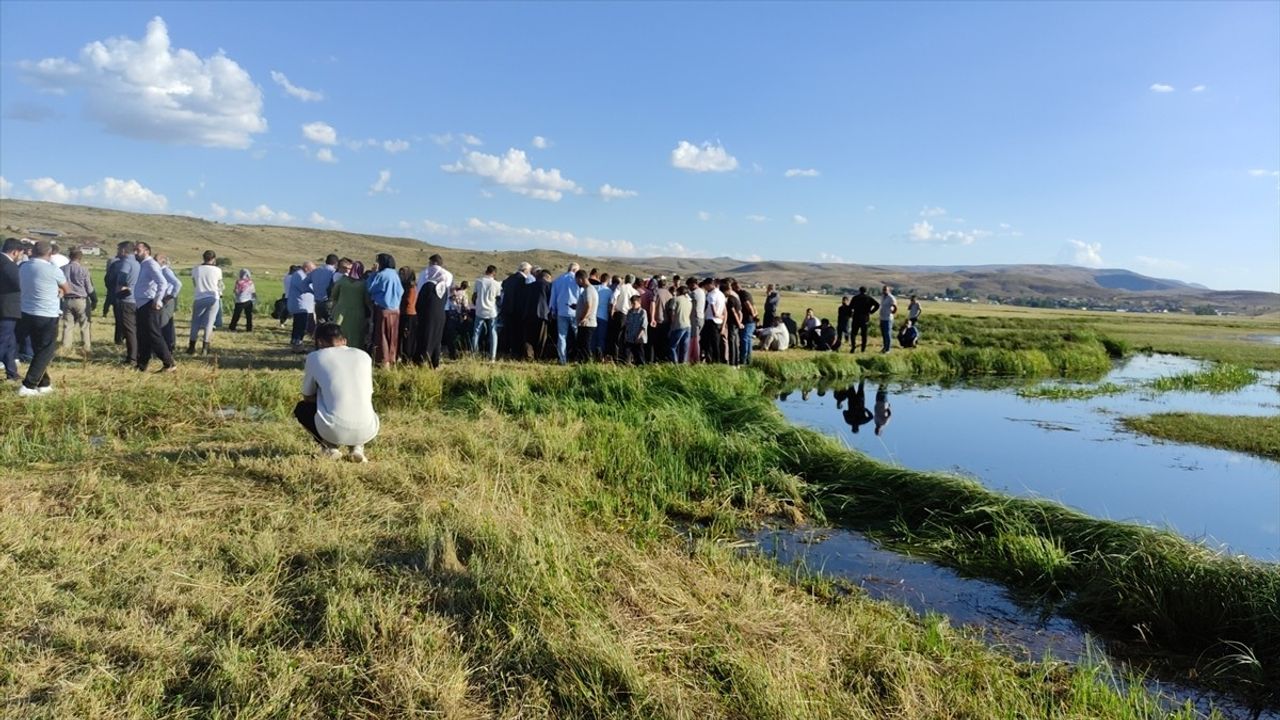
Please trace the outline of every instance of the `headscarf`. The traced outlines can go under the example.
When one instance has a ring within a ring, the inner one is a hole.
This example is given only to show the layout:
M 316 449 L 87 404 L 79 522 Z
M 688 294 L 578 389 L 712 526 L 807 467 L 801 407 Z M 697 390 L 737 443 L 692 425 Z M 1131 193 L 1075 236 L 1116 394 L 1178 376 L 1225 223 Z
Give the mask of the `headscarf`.
M 353 280 L 361 280 L 364 275 L 364 266 L 362 262 L 358 261 L 353 261 L 350 269 L 348 272 L 348 277 Z
M 453 275 L 442 266 L 432 264 L 423 270 L 418 279 L 419 292 L 422 286 L 429 282 L 434 282 L 436 295 L 443 299 L 451 288 L 453 283 Z
M 253 287 L 254 283 L 250 272 L 248 268 L 240 270 L 239 277 L 234 287 L 235 293 L 240 294 L 248 291 L 248 289 Z

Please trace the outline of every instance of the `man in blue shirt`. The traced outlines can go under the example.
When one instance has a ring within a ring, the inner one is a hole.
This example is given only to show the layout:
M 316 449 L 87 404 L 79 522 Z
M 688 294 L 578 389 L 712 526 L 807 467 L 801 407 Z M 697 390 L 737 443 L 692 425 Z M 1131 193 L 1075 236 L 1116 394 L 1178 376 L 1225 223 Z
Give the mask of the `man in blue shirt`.
M 551 288 L 551 310 L 555 314 L 557 326 L 557 335 L 556 346 L 559 363 L 563 365 L 567 363 L 567 348 L 570 344 L 577 323 L 576 316 L 576 305 L 582 289 L 578 285 L 575 275 L 580 268 L 578 263 L 574 262 L 569 265 L 567 272 L 553 282 Z
M 35 244 L 30 260 L 19 267 L 21 294 L 20 305 L 22 330 L 32 341 L 33 357 L 18 392 L 19 397 L 30 397 L 51 392 L 53 388 L 47 370 L 55 354 L 59 320 L 61 315 L 61 298 L 69 289 L 65 274 L 51 263 L 52 249 L 50 243 L 42 240 Z
M 176 368 L 171 351 L 164 337 L 163 324 L 163 308 L 165 299 L 171 295 L 171 288 L 160 264 L 152 255 L 152 250 L 148 243 L 138 242 L 135 246 L 135 257 L 141 267 L 132 297 L 135 302 L 139 340 L 137 370 L 145 372 L 153 355 L 161 359 L 163 366 L 161 372 L 173 372 Z
M 331 318 L 330 290 L 336 277 L 338 258 L 337 254 L 329 254 L 325 259 L 325 264 L 308 272 L 307 280 L 314 296 L 316 319 L 317 323 L 329 322 Z
M 314 328 L 314 316 L 316 307 L 315 295 L 308 278 L 316 269 L 314 262 L 306 261 L 303 266 L 293 273 L 285 286 L 288 311 L 292 318 L 291 346 L 294 352 L 307 352 L 303 345 L 306 337 Z
M 135 249 L 134 243 L 125 241 L 117 245 L 117 260 L 113 262 L 112 286 L 106 291 L 115 295 L 116 331 L 126 347 L 126 354 L 123 362 L 128 365 L 136 365 L 138 340 L 136 317 L 136 305 L 133 293 L 138 277 L 140 266 L 134 255 Z
M 396 363 L 399 342 L 400 306 L 404 291 L 403 285 L 396 270 L 396 262 L 392 255 L 385 253 L 377 254 L 374 270 L 367 282 L 367 292 L 369 300 L 373 307 L 373 342 L 375 353 L 375 361 L 384 369 L 389 368 Z

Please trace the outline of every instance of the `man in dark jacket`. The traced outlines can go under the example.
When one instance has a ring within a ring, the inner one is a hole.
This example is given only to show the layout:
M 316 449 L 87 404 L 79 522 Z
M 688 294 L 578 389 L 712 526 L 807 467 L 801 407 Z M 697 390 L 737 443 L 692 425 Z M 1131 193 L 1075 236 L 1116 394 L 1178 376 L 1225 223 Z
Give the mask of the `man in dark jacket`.
M 535 282 L 526 284 L 524 290 L 525 328 L 524 339 L 524 353 L 527 360 L 540 360 L 547 346 L 548 325 L 555 322 L 555 315 L 551 308 L 551 272 L 544 269 L 537 273 Z
M 519 356 L 523 353 L 525 320 L 526 314 L 525 306 L 528 295 L 524 287 L 528 283 L 531 266 L 526 262 L 522 262 L 517 270 L 501 282 L 501 305 L 499 311 L 501 330 L 499 345 L 503 353 L 514 358 Z
M 7 238 L 0 249 L 0 365 L 4 366 L 5 380 L 20 380 L 16 362 L 18 351 L 16 328 L 21 316 L 21 303 L 19 271 L 17 261 L 22 253 L 22 242 L 16 238 Z
M 850 299 L 847 295 L 841 298 L 841 303 L 837 311 L 837 318 L 836 329 L 837 331 L 836 344 L 833 349 L 838 349 L 841 342 L 847 339 L 852 340 L 850 334 L 852 319 L 852 308 L 850 304 Z
M 850 353 L 858 351 L 856 339 L 859 333 L 861 334 L 861 351 L 866 352 L 870 316 L 880 308 L 880 303 L 867 294 L 867 287 L 861 286 L 857 295 L 850 302 L 852 321 L 852 329 L 850 335 Z

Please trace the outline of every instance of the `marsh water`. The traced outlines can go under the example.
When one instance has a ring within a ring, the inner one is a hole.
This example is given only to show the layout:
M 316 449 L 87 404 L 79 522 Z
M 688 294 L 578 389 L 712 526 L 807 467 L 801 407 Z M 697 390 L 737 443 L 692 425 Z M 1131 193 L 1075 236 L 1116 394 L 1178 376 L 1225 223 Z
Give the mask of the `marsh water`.
M 1280 560 L 1280 464 L 1240 453 L 1154 440 L 1127 430 L 1119 423 L 1122 417 L 1174 411 L 1240 415 L 1280 414 L 1280 373 L 1263 374 L 1259 382 L 1233 393 L 1156 393 L 1142 387 L 1149 379 L 1202 369 L 1199 361 L 1156 355 L 1130 358 L 1101 380 L 1130 388 L 1122 394 L 1079 400 L 1047 400 L 1020 397 L 1016 391 L 1027 383 L 990 382 L 944 385 L 892 381 L 851 383 L 779 393 L 778 408 L 792 421 L 838 438 L 849 446 L 888 463 L 921 470 L 942 470 L 971 476 L 990 488 L 1018 495 L 1051 498 L 1095 516 L 1166 527 L 1225 550 L 1272 562 Z M 1107 656 L 1105 644 L 1074 623 L 1015 601 L 1001 585 L 961 576 L 947 568 L 887 550 L 858 533 L 834 528 L 769 528 L 754 537 L 761 551 L 783 562 L 854 582 L 872 597 L 900 602 L 920 613 L 936 613 L 977 633 L 985 642 L 1019 658 L 1080 662 Z M 1255 716 L 1231 700 L 1177 684 L 1151 681 L 1149 687 L 1175 704 L 1189 700 L 1204 710 L 1211 704 L 1230 716 Z M 1256 717 L 1280 717 L 1272 711 Z
M 1157 440 L 1127 430 L 1120 422 L 1122 417 L 1176 411 L 1234 415 L 1280 414 L 1280 375 L 1265 372 L 1257 383 L 1233 393 L 1154 392 L 1141 386 L 1153 378 L 1201 369 L 1201 363 L 1180 357 L 1134 356 L 1101 380 L 1132 388 L 1123 394 L 1080 400 L 1025 399 L 1016 393 L 1023 384 L 944 385 L 891 381 L 872 381 L 781 393 L 777 405 L 789 420 L 825 433 L 881 461 L 914 469 L 948 471 L 970 476 L 992 489 L 1017 495 L 1054 499 L 1096 517 L 1164 526 L 1223 550 L 1273 562 L 1280 560 L 1280 463 L 1237 452 Z

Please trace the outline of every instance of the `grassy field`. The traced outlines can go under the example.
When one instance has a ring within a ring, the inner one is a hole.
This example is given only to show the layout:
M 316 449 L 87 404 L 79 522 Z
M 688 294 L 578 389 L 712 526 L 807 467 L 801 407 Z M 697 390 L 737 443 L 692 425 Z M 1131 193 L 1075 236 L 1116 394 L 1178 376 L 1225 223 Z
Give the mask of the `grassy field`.
M 1144 417 L 1126 418 L 1123 423 L 1131 429 L 1159 438 L 1176 442 L 1205 445 L 1243 452 L 1280 461 L 1280 416 L 1226 416 L 1192 413 L 1164 413 Z
M 737 549 L 737 531 L 766 517 L 835 519 L 976 574 L 1052 598 L 1114 638 L 1138 643 L 1256 697 L 1276 678 L 1280 570 L 1216 554 L 1159 531 L 1088 519 L 1050 504 L 1004 498 L 966 481 L 880 466 L 811 432 L 788 426 L 764 396 L 765 375 L 722 368 L 584 368 L 458 363 L 440 372 L 406 369 L 378 375 L 376 400 L 385 427 L 367 466 L 321 462 L 289 415 L 301 373 L 282 332 L 267 325 L 252 336 L 222 334 L 216 357 L 184 361 L 177 376 L 140 375 L 105 362 L 62 358 L 53 370 L 59 392 L 30 402 L 0 396 L 0 582 L 0 717 L 727 717 L 1161 717 L 1166 714 L 1141 690 L 1115 691 L 1107 668 L 1014 663 L 938 620 L 865 598 L 859 590 L 791 573 Z M 812 372 L 849 371 L 848 362 L 788 353 Z

